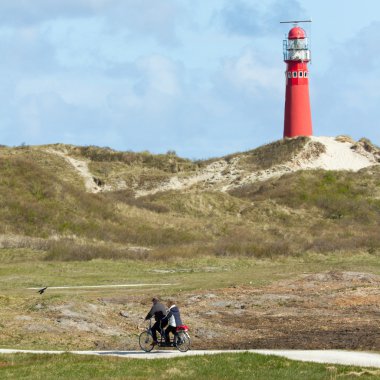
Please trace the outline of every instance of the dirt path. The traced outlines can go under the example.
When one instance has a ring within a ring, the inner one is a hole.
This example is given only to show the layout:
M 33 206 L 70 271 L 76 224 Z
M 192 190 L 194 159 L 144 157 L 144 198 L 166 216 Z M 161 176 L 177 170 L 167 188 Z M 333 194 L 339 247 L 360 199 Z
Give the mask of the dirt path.
M 221 184 L 225 182 L 231 182 L 236 179 L 239 173 L 235 172 L 235 167 L 236 163 L 239 158 L 237 158 L 228 163 L 224 160 L 215 161 L 198 172 L 197 174 L 181 178 L 177 176 L 172 177 L 168 181 L 158 185 L 156 188 L 149 190 L 140 190 L 136 192 L 136 197 L 139 197 L 154 194 L 158 192 L 173 190 L 182 190 L 187 189 L 197 184 Z M 226 169 L 228 169 L 229 175 L 226 175 Z
M 170 359 L 176 357 L 211 355 L 225 353 L 240 353 L 244 352 L 257 353 L 263 355 L 273 355 L 287 358 L 293 360 L 309 362 L 324 363 L 347 365 L 352 365 L 362 367 L 380 368 L 380 354 L 373 353 L 335 350 L 191 350 L 185 353 L 171 350 L 159 350 L 150 353 L 146 353 L 141 351 L 68 351 L 73 354 L 104 356 L 113 356 L 132 359 Z M 59 354 L 66 353 L 66 351 L 25 350 L 7 349 L 0 349 L 0 354 L 30 353 L 31 354 Z
M 64 152 L 52 149 L 48 149 L 47 152 L 53 154 L 57 155 L 65 159 L 77 172 L 83 179 L 85 186 L 87 191 L 93 193 L 97 193 L 105 189 L 96 184 L 93 176 L 89 170 L 87 162 L 83 160 L 79 160 L 72 157 L 64 153 Z
M 154 286 L 158 287 L 165 286 L 171 286 L 176 285 L 178 284 L 168 283 L 161 283 L 157 284 L 153 283 L 141 283 L 137 284 L 122 284 L 100 285 L 89 285 L 67 286 L 50 286 L 48 287 L 49 291 L 52 290 L 59 289 L 57 290 L 66 289 L 92 289 L 113 288 L 145 287 L 147 286 L 150 287 Z M 30 290 L 38 290 L 42 288 L 39 288 L 32 287 L 26 289 Z

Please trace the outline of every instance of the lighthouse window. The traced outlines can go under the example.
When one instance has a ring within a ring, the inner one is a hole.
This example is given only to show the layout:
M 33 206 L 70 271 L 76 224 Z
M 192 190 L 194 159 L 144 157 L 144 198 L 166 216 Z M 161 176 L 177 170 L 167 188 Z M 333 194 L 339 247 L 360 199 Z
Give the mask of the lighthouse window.
M 293 78 L 297 78 L 297 72 L 293 72 Z
M 304 76 L 305 78 L 308 77 L 308 73 L 306 72 L 304 72 Z
M 299 77 L 302 78 L 303 77 L 303 73 L 301 70 L 299 73 Z
M 292 75 L 291 72 L 288 72 L 288 78 L 291 78 Z

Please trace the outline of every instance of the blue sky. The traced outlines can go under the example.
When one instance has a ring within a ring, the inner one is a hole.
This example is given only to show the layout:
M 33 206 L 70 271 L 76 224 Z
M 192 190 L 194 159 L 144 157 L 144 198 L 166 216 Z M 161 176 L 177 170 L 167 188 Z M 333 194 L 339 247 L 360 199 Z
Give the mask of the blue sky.
M 149 151 L 160 154 L 173 149 L 180 155 L 191 158 L 206 158 L 249 149 L 281 138 L 283 130 L 284 76 L 285 65 L 282 59 L 282 41 L 289 27 L 278 22 L 285 19 L 312 18 L 314 23 L 304 26 L 311 39 L 313 63 L 310 67 L 310 85 L 314 134 L 331 136 L 347 134 L 355 138 L 367 137 L 380 146 L 380 1 L 376 0 L 259 0 L 1 0 L 0 5 L 0 144 L 8 145 L 62 143 L 105 146 L 120 150 Z

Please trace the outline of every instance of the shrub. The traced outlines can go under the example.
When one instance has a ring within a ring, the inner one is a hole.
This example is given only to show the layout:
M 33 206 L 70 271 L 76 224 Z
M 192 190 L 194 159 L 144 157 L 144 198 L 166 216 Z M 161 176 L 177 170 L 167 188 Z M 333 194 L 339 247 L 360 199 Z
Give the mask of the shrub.
M 73 153 L 89 159 L 96 162 L 121 162 L 128 165 L 144 166 L 146 168 L 154 168 L 162 170 L 162 171 L 171 173 L 178 170 L 179 171 L 188 170 L 192 171 L 197 169 L 198 165 L 194 162 L 190 160 L 178 157 L 175 152 L 171 150 L 164 154 L 153 154 L 147 151 L 138 153 L 130 151 L 122 152 L 113 150 L 109 148 L 102 148 L 94 146 L 87 146 L 85 147 L 79 147 L 73 148 Z
M 143 251 L 137 254 L 137 253 L 126 248 L 124 249 L 117 249 L 105 244 L 97 245 L 83 243 L 79 243 L 74 240 L 68 239 L 65 239 L 51 242 L 47 250 L 47 255 L 45 256 L 45 260 L 50 261 L 87 261 L 100 258 L 105 259 L 121 260 L 119 259 L 145 258 L 148 253 Z
M 269 231 L 252 230 L 245 228 L 236 228 L 228 232 L 216 242 L 214 251 L 217 256 L 250 256 L 260 258 L 270 258 L 278 256 L 283 256 L 295 254 L 289 243 L 277 229 L 273 229 Z

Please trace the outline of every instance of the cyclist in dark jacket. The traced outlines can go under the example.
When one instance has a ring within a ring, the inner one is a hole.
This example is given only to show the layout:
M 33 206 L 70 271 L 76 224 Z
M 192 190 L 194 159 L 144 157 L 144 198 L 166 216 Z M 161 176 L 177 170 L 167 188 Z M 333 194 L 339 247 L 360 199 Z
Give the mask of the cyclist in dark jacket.
M 156 322 L 154 324 L 151 329 L 153 340 L 153 345 L 157 345 L 157 331 L 161 331 L 161 328 L 164 328 L 167 324 L 167 320 L 163 320 L 166 314 L 166 310 L 165 306 L 161 303 L 160 303 L 158 298 L 154 297 L 152 300 L 153 305 L 152 306 L 152 307 L 145 318 L 145 320 L 149 320 L 150 319 L 154 316 Z
M 183 325 L 181 318 L 179 309 L 175 304 L 174 300 L 169 300 L 167 304 L 169 308 L 167 313 L 164 319 L 169 325 L 166 329 L 165 332 L 165 342 L 168 343 L 170 342 L 170 335 L 168 334 L 172 333 L 175 337 L 177 333 L 177 327 Z

